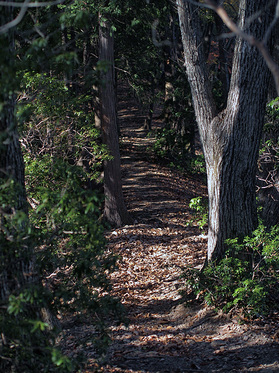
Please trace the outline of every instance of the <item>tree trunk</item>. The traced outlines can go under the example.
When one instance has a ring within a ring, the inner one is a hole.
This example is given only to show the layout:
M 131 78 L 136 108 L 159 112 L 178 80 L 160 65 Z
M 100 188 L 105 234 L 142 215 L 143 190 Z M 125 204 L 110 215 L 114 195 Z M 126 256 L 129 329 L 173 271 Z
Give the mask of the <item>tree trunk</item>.
M 247 42 L 239 39 L 236 42 L 231 83 L 227 103 L 227 108 L 217 115 L 211 91 L 199 31 L 198 7 L 181 0 L 177 1 L 185 58 L 186 70 L 191 88 L 195 111 L 205 157 L 207 169 L 209 208 L 208 261 L 223 257 L 226 247 L 224 241 L 228 238 L 243 237 L 251 232 L 256 226 L 257 220 L 255 185 L 255 178 L 258 154 L 264 118 L 269 72 L 263 59 L 255 47 L 251 47 Z M 240 15 L 241 25 L 249 17 L 265 7 L 265 1 L 255 1 L 242 0 L 240 7 L 241 11 Z M 260 20 L 254 20 L 249 27 L 252 34 L 261 39 L 270 22 L 270 15 L 263 13 Z
M 100 90 L 101 114 L 101 126 L 104 145 L 106 144 L 113 159 L 104 162 L 104 189 L 105 197 L 104 218 L 113 226 L 118 226 L 131 223 L 131 220 L 127 211 L 123 195 L 121 177 L 120 154 L 117 124 L 116 99 L 114 85 L 115 81 L 114 76 L 114 39 L 108 20 L 101 20 L 100 31 L 100 41 L 99 60 L 107 64 L 104 67 L 105 71 L 101 75 L 102 78 Z
M 28 281 L 32 272 L 32 259 L 31 250 L 25 246 L 18 243 L 13 235 L 17 233 L 13 231 L 21 228 L 20 226 L 15 227 L 9 223 L 11 217 L 18 212 L 28 213 L 25 189 L 24 176 L 24 163 L 19 141 L 17 130 L 15 114 L 15 96 L 13 93 L 15 83 L 11 71 L 15 74 L 14 58 L 15 58 L 13 31 L 10 29 L 4 34 L 0 36 L 2 52 L 0 58 L 0 84 L 1 88 L 0 97 L 1 108 L 0 113 L 0 181 L 1 188 L 0 223 L 0 240 L 1 244 L 0 251 L 1 260 L 0 273 L 0 298 L 2 301 L 7 299 L 8 295 Z M 0 20 L 1 25 L 6 23 L 12 19 L 12 9 L 9 7 L 2 7 L 1 12 Z M 24 222 L 22 224 L 22 229 L 24 229 Z

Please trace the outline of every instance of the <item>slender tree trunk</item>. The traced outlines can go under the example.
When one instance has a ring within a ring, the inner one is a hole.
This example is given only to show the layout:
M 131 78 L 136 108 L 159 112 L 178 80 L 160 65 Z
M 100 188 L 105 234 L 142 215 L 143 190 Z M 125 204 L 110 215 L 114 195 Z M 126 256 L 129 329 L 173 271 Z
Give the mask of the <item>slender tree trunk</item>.
M 265 62 L 256 49 L 243 40 L 237 40 L 234 56 L 232 78 L 227 103 L 227 108 L 217 115 L 211 91 L 199 31 L 198 8 L 186 1 L 177 0 L 185 58 L 186 70 L 191 88 L 197 121 L 203 146 L 207 169 L 209 208 L 208 260 L 219 259 L 224 255 L 225 247 L 224 241 L 228 238 L 238 237 L 242 238 L 254 229 L 257 222 L 255 184 L 255 177 L 259 147 L 263 124 L 269 75 Z M 242 25 L 246 19 L 265 7 L 265 1 L 255 1 L 242 0 L 240 6 L 241 11 L 240 18 Z M 261 40 L 269 24 L 272 15 L 262 14 L 261 19 L 254 20 L 250 26 L 250 32 Z
M 101 126 L 104 145 L 106 144 L 113 159 L 104 163 L 104 186 L 105 198 L 104 217 L 112 226 L 120 226 L 131 222 L 124 200 L 122 188 L 119 143 L 118 135 L 116 105 L 114 70 L 114 38 L 108 21 L 101 20 L 100 29 L 100 41 L 99 60 L 107 64 L 105 67 L 106 71 L 102 75 L 102 79 L 100 91 L 101 117 Z
M 9 219 L 17 213 L 21 211 L 27 215 L 27 206 L 24 182 L 24 165 L 14 119 L 14 99 L 7 99 L 8 103 L 2 108 L 0 123 L 0 131 L 2 135 L 4 134 L 5 141 L 0 141 L 0 185 L 10 185 L 9 190 L 10 195 L 6 196 L 4 205 L 0 206 L 0 230 L 1 242 L 0 253 L 1 257 L 0 274 L 0 299 L 5 300 L 10 293 L 29 281 L 31 277 L 33 266 L 31 253 L 28 247 L 23 244 L 19 250 L 18 243 L 14 243 L 14 247 L 11 246 L 10 240 L 13 240 L 13 230 L 8 224 Z M 1 193 L 8 193 L 5 187 Z M 15 192 L 16 198 L 13 197 Z
M 10 73 L 15 69 L 14 62 L 15 56 L 13 31 L 10 29 L 4 34 L 0 36 L 2 52 L 0 59 L 0 87 L 1 85 L 0 100 L 1 105 L 0 114 L 0 182 L 1 186 L 0 225 L 0 255 L 1 259 L 0 272 L 0 298 L 2 301 L 7 299 L 8 295 L 28 281 L 33 267 L 32 260 L 32 256 L 28 248 L 23 245 L 19 249 L 17 241 L 12 244 L 14 237 L 13 227 L 8 223 L 10 218 L 19 212 L 28 213 L 26 198 L 24 179 L 24 164 L 20 146 L 15 117 L 15 108 L 14 81 Z M 1 24 L 5 24 L 12 19 L 12 9 L 9 7 L 1 7 L 0 20 Z M 9 186 L 9 192 L 7 195 L 7 189 L 4 185 Z

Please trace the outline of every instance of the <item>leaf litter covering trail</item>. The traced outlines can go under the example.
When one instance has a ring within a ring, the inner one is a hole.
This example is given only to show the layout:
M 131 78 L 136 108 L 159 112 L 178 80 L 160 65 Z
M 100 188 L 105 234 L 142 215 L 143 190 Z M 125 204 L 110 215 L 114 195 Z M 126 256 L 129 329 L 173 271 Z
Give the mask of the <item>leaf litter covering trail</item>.
M 106 373 L 179 372 L 279 372 L 278 318 L 240 325 L 237 319 L 228 317 L 208 308 L 186 308 L 180 301 L 179 289 L 183 288 L 184 283 L 180 276 L 184 267 L 188 264 L 200 268 L 206 255 L 206 238 L 197 227 L 187 227 L 186 223 L 190 218 L 189 202 L 191 198 L 206 195 L 206 187 L 199 177 L 186 177 L 174 171 L 154 163 L 147 150 L 154 139 L 147 137 L 142 127 L 144 118 L 140 116 L 136 107 L 130 99 L 129 102 L 120 101 L 121 146 L 123 189 L 128 208 L 134 220 L 134 224 L 110 231 L 107 235 L 108 250 L 120 256 L 119 269 L 111 275 L 114 295 L 120 298 L 126 308 L 130 322 L 128 328 L 123 325 L 111 327 L 112 342 L 104 366 L 96 370 L 94 349 L 92 344 L 88 342 L 84 351 L 89 361 L 88 367 L 83 372 L 92 373 L 97 371 Z M 86 325 L 70 325 L 66 331 L 67 341 L 66 350 L 75 349 L 79 341 L 94 335 L 95 331 L 94 326 Z M 153 125 L 158 126 L 160 122 L 155 120 Z
M 111 231 L 108 235 L 109 249 L 121 257 L 118 271 L 111 275 L 114 294 L 119 297 L 127 310 L 130 321 L 128 329 L 124 325 L 111 327 L 113 343 L 110 348 L 105 372 L 141 373 L 148 372 L 279 372 L 278 318 L 267 323 L 263 322 L 240 325 L 237 319 L 230 318 L 209 308 L 186 308 L 180 301 L 179 289 L 184 287 L 181 272 L 186 265 L 190 264 L 200 268 L 206 255 L 206 238 L 197 227 L 187 227 L 186 222 L 190 219 L 189 199 L 207 193 L 204 185 L 199 178 L 184 177 L 178 173 L 154 163 L 148 154 L 147 149 L 152 142 L 152 138 L 147 138 L 139 123 L 135 122 L 134 112 L 127 107 L 122 110 L 122 145 L 123 189 L 129 210 L 135 220 L 133 225 Z

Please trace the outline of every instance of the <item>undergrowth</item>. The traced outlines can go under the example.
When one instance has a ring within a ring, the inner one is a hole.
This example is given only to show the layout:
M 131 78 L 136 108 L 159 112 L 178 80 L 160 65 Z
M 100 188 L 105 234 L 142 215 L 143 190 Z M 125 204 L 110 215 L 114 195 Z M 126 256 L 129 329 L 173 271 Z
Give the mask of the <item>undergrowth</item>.
M 2 280 L 9 286 L 9 296 L 1 303 L 0 316 L 1 341 L 0 348 L 0 370 L 4 372 L 52 372 L 75 371 L 87 361 L 82 357 L 82 344 L 86 342 L 83 337 L 77 342 L 76 348 L 81 352 L 74 360 L 62 353 L 57 340 L 62 338 L 60 320 L 67 319 L 90 319 L 90 325 L 96 326 L 90 342 L 95 346 L 96 359 L 103 354 L 109 342 L 107 324 L 112 319 L 125 321 L 122 317 L 122 307 L 118 300 L 110 296 L 110 283 L 107 276 L 115 267 L 117 258 L 105 252 L 106 244 L 104 237 L 104 228 L 100 221 L 102 199 L 98 192 L 84 189 L 85 175 L 80 167 L 70 165 L 59 159 L 50 161 L 46 156 L 40 159 L 40 167 L 36 160 L 30 161 L 32 166 L 26 168 L 27 178 L 32 185 L 32 191 L 28 188 L 29 195 L 36 204 L 28 216 L 24 212 L 11 209 L 8 205 L 13 205 L 11 189 L 11 182 L 1 185 L 0 192 L 0 208 L 1 212 L 0 243 L 2 248 L 1 267 Z
M 189 205 L 192 211 L 192 215 L 193 217 L 187 222 L 187 226 L 192 226 L 195 222 L 201 230 L 204 231 L 206 230 L 208 223 L 208 200 L 200 196 L 191 199 Z
M 167 126 L 159 130 L 154 133 L 149 133 L 155 136 L 155 141 L 151 149 L 150 149 L 153 153 L 159 162 L 161 161 L 165 164 L 167 163 L 171 167 L 177 169 L 182 172 L 205 175 L 206 173 L 206 169 L 205 162 L 203 154 L 194 154 L 192 147 L 191 141 L 192 141 L 190 136 L 188 133 L 182 134 L 178 134 L 176 130 Z
M 228 249 L 224 258 L 218 262 L 212 262 L 202 271 L 191 268 L 187 268 L 183 275 L 186 281 L 187 286 L 186 295 L 187 302 L 203 302 L 218 309 L 222 309 L 225 312 L 242 312 L 245 316 L 250 318 L 268 315 L 279 309 L 279 225 L 275 226 L 268 232 L 261 223 L 258 228 L 254 231 L 251 237 L 246 237 L 241 244 L 237 239 L 227 240 Z
M 82 353 L 84 343 L 88 342 L 83 336 L 77 343 L 76 348 L 81 354 L 74 359 L 63 354 L 58 341 L 63 339 L 63 320 L 89 320 L 95 329 L 90 341 L 93 345 L 96 361 L 102 356 L 109 342 L 107 327 L 110 321 L 124 321 L 123 309 L 119 301 L 110 295 L 111 285 L 108 278 L 109 273 L 114 270 L 117 258 L 106 251 L 106 244 L 102 219 L 103 196 L 101 171 L 103 161 L 110 158 L 106 149 L 101 143 L 99 131 L 94 127 L 94 117 L 89 108 L 91 97 L 83 95 L 75 97 L 61 80 L 44 74 L 25 74 L 22 81 L 24 93 L 22 102 L 17 112 L 25 163 L 26 191 L 29 207 L 28 214 L 15 209 L 18 192 L 12 179 L 0 184 L 0 243 L 2 252 L 0 267 L 2 278 L 1 286 L 8 286 L 7 295 L 0 305 L 0 371 L 25 373 L 34 372 L 79 371 L 87 361 Z

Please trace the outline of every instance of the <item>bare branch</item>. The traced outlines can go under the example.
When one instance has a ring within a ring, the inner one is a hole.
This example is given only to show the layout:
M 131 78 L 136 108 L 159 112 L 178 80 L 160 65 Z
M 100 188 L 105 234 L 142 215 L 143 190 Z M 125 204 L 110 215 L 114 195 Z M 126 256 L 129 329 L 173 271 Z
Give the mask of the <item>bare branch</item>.
M 25 0 L 21 9 L 19 13 L 16 18 L 4 25 L 0 27 L 0 34 L 2 34 L 6 32 L 11 28 L 15 26 L 20 23 L 24 16 L 28 8 L 28 4 L 29 4 L 31 0 Z
M 48 6 L 60 4 L 64 2 L 66 0 L 54 0 L 56 1 L 40 2 L 33 2 L 28 4 L 28 8 L 35 8 Z M 25 8 L 26 6 L 25 2 L 23 3 L 14 2 L 4 1 L 0 1 L 0 6 L 7 6 L 14 7 Z
M 2 34 L 8 31 L 9 29 L 14 27 L 20 23 L 29 8 L 40 7 L 44 7 L 46 6 L 60 4 L 64 2 L 66 0 L 59 0 L 39 3 L 37 2 L 30 3 L 31 0 L 26 0 L 22 3 L 8 2 L 0 1 L 0 6 L 4 6 L 19 7 L 21 8 L 19 14 L 11 21 L 7 23 L 0 27 L 0 34 Z

